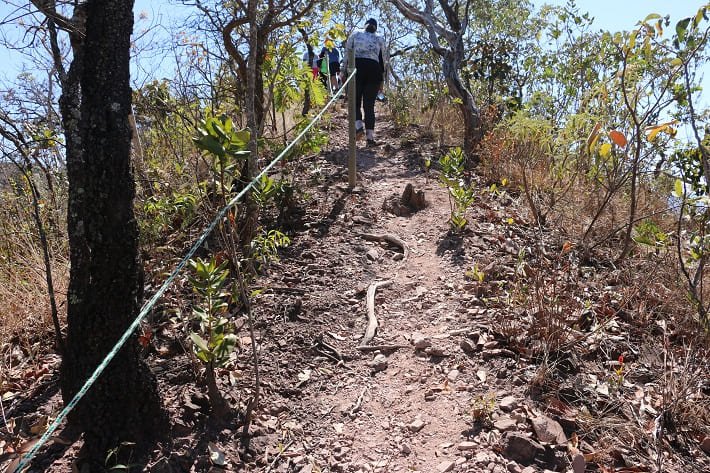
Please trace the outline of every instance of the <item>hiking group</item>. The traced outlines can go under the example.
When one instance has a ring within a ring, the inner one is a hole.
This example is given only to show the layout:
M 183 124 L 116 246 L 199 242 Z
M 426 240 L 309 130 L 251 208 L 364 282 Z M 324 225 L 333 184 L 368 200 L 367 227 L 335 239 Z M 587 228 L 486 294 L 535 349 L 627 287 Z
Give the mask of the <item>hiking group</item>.
M 311 45 L 302 59 L 312 68 L 314 80 L 318 76 L 326 88 L 330 87 L 331 92 L 337 90 L 340 84 L 344 83 L 348 75 L 348 59 L 350 51 L 354 51 L 356 73 L 356 132 L 358 138 L 366 137 L 368 146 L 375 146 L 374 128 L 376 120 L 375 115 L 375 102 L 379 100 L 384 101 L 383 88 L 385 75 L 388 67 L 389 57 L 384 38 L 376 33 L 377 29 L 377 22 L 373 17 L 366 21 L 364 31 L 357 31 L 351 34 L 345 43 L 345 53 L 342 58 L 342 68 L 340 54 L 336 47 L 329 48 L 324 47 L 316 58 Z

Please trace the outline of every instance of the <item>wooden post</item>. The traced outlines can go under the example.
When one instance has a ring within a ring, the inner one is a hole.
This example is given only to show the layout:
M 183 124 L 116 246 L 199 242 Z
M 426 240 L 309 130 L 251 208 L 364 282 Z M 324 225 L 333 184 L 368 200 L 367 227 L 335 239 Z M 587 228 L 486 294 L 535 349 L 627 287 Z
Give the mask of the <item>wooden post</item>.
M 349 134 L 348 176 L 349 186 L 351 189 L 355 187 L 357 182 L 356 130 L 356 78 L 355 77 L 349 82 L 347 91 L 348 95 L 348 112 Z M 355 70 L 354 48 L 349 50 L 348 54 L 348 70 Z

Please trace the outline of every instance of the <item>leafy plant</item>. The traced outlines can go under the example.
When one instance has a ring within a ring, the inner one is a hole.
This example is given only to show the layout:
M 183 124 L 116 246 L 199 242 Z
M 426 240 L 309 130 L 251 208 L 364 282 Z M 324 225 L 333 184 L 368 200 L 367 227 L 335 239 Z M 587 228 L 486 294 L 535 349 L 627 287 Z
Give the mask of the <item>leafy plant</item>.
M 474 200 L 474 194 L 473 190 L 467 182 L 465 178 L 464 168 L 466 159 L 461 149 L 457 147 L 452 149 L 439 160 L 441 171 L 439 178 L 440 184 L 447 188 L 449 192 L 450 214 L 450 223 L 453 230 L 459 232 L 464 230 L 468 223 L 465 214 L 467 210 L 472 204 Z
M 634 227 L 634 231 L 632 237 L 637 244 L 654 248 L 665 247 L 670 244 L 670 239 L 668 233 L 664 232 L 656 223 L 649 219 L 646 219 Z
M 208 261 L 198 258 L 188 262 L 196 273 L 190 279 L 193 290 L 199 297 L 198 303 L 193 306 L 193 314 L 199 326 L 199 332 L 191 332 L 190 337 L 195 355 L 206 365 L 206 381 L 210 401 L 214 409 L 218 411 L 224 408 L 224 401 L 217 386 L 214 372 L 215 368 L 223 366 L 229 359 L 236 346 L 237 340 L 232 323 L 227 316 L 229 295 L 225 289 L 228 283 L 229 273 L 227 268 L 228 260 L 218 265 L 214 258 Z
M 231 192 L 234 183 L 241 175 L 240 166 L 243 166 L 250 153 L 248 146 L 250 135 L 248 130 L 236 130 L 230 117 L 220 116 L 222 117 L 210 117 L 200 122 L 197 131 L 197 136 L 193 137 L 193 141 L 197 147 L 208 154 L 213 159 L 211 168 L 214 174 L 214 179 L 224 201 L 229 201 L 228 197 Z
M 143 205 L 144 217 L 141 222 L 142 237 L 152 241 L 165 231 L 171 229 L 183 229 L 190 225 L 194 220 L 199 203 L 196 195 L 190 192 L 182 192 L 174 191 L 168 196 L 163 197 L 157 196 L 153 196 L 147 199 Z
M 483 423 L 487 423 L 491 422 L 493 413 L 495 412 L 496 402 L 496 396 L 492 392 L 487 394 L 477 396 L 473 399 L 470 412 L 474 422 Z
M 261 264 L 261 269 L 265 268 L 270 261 L 278 260 L 278 249 L 286 247 L 290 244 L 290 239 L 288 236 L 277 230 L 270 230 L 268 231 L 263 231 L 252 240 L 251 244 L 252 254 L 253 258 Z
M 483 283 L 485 279 L 485 273 L 479 268 L 476 263 L 472 268 L 465 273 L 465 277 L 471 280 L 479 283 Z

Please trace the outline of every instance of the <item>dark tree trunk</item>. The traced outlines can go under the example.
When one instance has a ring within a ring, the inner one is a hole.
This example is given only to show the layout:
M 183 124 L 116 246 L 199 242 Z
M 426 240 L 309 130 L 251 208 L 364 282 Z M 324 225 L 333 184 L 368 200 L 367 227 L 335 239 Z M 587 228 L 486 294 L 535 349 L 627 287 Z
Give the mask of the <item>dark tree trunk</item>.
M 111 349 L 138 312 L 142 296 L 142 270 L 137 247 L 138 232 L 133 210 L 135 187 L 130 168 L 131 131 L 128 119 L 131 108 L 131 92 L 129 84 L 129 51 L 133 20 L 133 0 L 91 0 L 87 3 L 86 32 L 82 47 L 77 48 L 69 76 L 75 78 L 63 92 L 62 113 L 67 136 L 67 164 L 69 183 L 68 226 L 71 266 L 67 316 L 68 320 L 67 348 L 61 369 L 62 398 L 68 402 Z M 107 450 L 124 441 L 137 442 L 139 447 L 147 447 L 165 418 L 161 409 L 156 382 L 141 356 L 137 339 L 133 335 L 70 415 L 70 421 L 84 432 L 85 448 L 92 472 L 102 469 Z
M 476 148 L 481 141 L 483 136 L 483 131 L 479 108 L 475 104 L 472 95 L 462 82 L 459 73 L 461 66 L 463 55 L 463 42 L 459 46 L 452 51 L 448 51 L 443 57 L 443 62 L 442 71 L 447 83 L 450 95 L 459 100 L 458 106 L 464 121 L 464 151 L 471 165 L 478 165 L 478 154 Z

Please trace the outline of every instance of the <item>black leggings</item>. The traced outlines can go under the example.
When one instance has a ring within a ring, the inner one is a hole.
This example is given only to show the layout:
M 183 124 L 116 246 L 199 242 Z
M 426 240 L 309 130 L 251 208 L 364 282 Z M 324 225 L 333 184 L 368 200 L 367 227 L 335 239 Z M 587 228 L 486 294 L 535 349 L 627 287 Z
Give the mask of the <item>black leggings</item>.
M 382 69 L 379 62 L 370 59 L 360 58 L 356 58 L 356 65 L 357 69 L 356 80 L 356 120 L 362 120 L 362 113 L 361 108 L 364 108 L 364 116 L 365 128 L 370 130 L 374 129 L 375 121 L 375 114 L 374 109 L 376 97 L 381 85 L 383 78 Z

